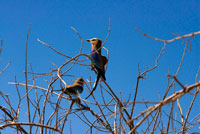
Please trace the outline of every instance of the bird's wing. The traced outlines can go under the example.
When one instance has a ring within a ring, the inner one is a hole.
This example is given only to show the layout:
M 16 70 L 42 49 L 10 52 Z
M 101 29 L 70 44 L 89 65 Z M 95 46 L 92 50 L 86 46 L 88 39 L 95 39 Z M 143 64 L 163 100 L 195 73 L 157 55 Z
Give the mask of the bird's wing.
M 108 61 L 107 57 L 103 56 L 102 55 L 102 60 L 104 67 L 105 65 L 105 63 L 106 65 Z
M 81 93 L 83 92 L 83 87 L 79 85 L 73 84 L 74 85 L 70 85 L 66 88 L 66 92 L 74 94 Z
M 69 87 L 71 88 L 66 88 L 66 89 L 65 93 L 68 94 L 77 94 L 77 91 L 73 89 L 75 88 L 73 87 Z
M 104 67 L 107 62 L 108 61 L 106 57 L 101 55 L 98 55 L 98 60 L 96 60 L 96 64 L 95 65 L 102 69 L 103 71 L 104 69 Z
M 79 92 L 80 93 L 84 92 L 83 91 L 83 86 L 77 86 L 75 90 Z

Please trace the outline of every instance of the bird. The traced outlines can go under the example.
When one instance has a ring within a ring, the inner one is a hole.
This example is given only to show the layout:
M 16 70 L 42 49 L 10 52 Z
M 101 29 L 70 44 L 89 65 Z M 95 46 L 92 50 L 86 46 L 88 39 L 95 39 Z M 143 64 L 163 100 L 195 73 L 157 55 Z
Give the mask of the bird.
M 65 94 L 70 95 L 78 95 L 83 92 L 84 80 L 83 78 L 77 78 L 75 82 L 74 83 L 74 84 L 68 86 L 65 88 L 67 89 L 63 88 L 59 90 L 53 90 L 56 91 L 61 91 L 66 90 L 64 92 Z
M 90 93 L 86 98 L 86 100 L 89 96 L 93 95 L 92 94 L 95 90 L 98 84 L 100 78 L 101 78 L 106 81 L 105 72 L 105 65 L 107 64 L 108 60 L 105 56 L 102 56 L 101 52 L 102 44 L 102 40 L 101 40 L 97 38 L 93 38 L 91 39 L 87 39 L 87 41 L 91 43 L 92 47 L 92 50 L 90 54 L 90 57 L 92 61 L 92 65 L 93 65 L 97 72 L 97 77 L 94 84 L 92 91 Z

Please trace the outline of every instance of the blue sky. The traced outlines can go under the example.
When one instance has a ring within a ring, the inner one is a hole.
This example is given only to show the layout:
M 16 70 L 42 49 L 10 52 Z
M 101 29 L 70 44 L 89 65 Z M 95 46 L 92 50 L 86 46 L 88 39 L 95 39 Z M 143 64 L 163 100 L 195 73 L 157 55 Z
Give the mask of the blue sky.
M 37 41 L 37 38 L 47 43 L 59 51 L 70 56 L 74 56 L 78 54 L 81 45 L 81 41 L 76 34 L 69 26 L 73 26 L 80 34 L 84 41 L 83 52 L 87 54 L 90 52 L 90 44 L 85 40 L 89 38 L 96 37 L 105 40 L 108 31 L 109 17 L 111 20 L 111 33 L 105 46 L 109 51 L 109 59 L 108 68 L 106 74 L 107 82 L 118 95 L 121 90 L 123 99 L 128 98 L 129 94 L 133 95 L 138 73 L 138 64 L 139 62 L 141 71 L 145 71 L 145 66 L 153 66 L 156 59 L 161 49 L 163 44 L 155 41 L 143 36 L 142 34 L 135 30 L 136 27 L 148 34 L 161 39 L 170 39 L 176 37 L 170 33 L 182 35 L 193 32 L 199 31 L 200 27 L 200 2 L 197 0 L 170 0 L 164 1 L 158 0 L 154 1 L 150 0 L 130 0 L 124 1 L 120 0 L 112 1 L 94 1 L 90 0 L 86 1 L 66 1 L 62 0 L 48 1 L 16 1 L 0 1 L 0 37 L 4 40 L 2 53 L 0 59 L 0 70 L 11 60 L 12 63 L 6 71 L 0 77 L 1 83 L 0 90 L 10 95 L 15 91 L 15 87 L 6 83 L 14 81 L 15 74 L 19 82 L 24 82 L 24 69 L 26 36 L 29 25 L 31 24 L 31 28 L 29 37 L 28 56 L 28 62 L 32 64 L 34 72 L 42 73 L 51 71 L 48 69 L 55 67 L 50 63 L 52 62 L 58 66 L 64 64 L 65 58 L 57 54 Z M 168 44 L 164 54 L 161 57 L 157 69 L 147 74 L 146 80 L 141 80 L 138 93 L 138 100 L 144 99 L 147 100 L 159 101 L 158 91 L 163 96 L 167 83 L 167 74 L 169 70 L 173 75 L 178 67 L 183 53 L 184 47 L 180 40 L 173 43 Z M 192 52 L 187 49 L 185 60 L 178 76 L 181 82 L 188 85 L 194 83 L 194 78 L 200 63 L 200 56 L 199 35 L 193 39 Z M 77 77 L 83 76 L 87 80 L 91 75 L 94 80 L 95 74 L 88 69 L 77 66 L 68 73 Z M 41 81 L 45 79 L 38 79 L 38 85 L 47 88 L 47 84 Z M 191 99 L 191 96 L 187 96 L 180 101 L 184 104 L 187 99 Z M 144 109 L 144 105 L 137 105 L 138 112 L 142 109 Z M 72 127 L 72 132 L 77 133 L 80 131 Z M 100 90 L 97 89 L 93 95 L 100 93 Z M 81 96 L 88 96 L 86 90 Z M 71 122 L 73 123 L 82 122 L 78 120 Z M 181 90 L 177 84 L 176 90 Z M 81 129 L 87 130 L 87 125 Z M 54 86 L 59 89 L 59 84 Z M 15 97 L 10 100 L 15 102 Z M 198 108 L 195 112 L 200 112 Z M 69 79 L 66 77 L 66 81 Z

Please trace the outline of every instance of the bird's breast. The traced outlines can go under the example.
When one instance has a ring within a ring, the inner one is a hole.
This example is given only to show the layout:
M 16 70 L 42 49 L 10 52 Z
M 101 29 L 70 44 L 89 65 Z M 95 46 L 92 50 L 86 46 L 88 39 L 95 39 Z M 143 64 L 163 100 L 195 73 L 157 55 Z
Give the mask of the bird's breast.
M 94 50 L 93 50 L 90 55 L 91 58 L 93 63 L 96 64 L 100 63 L 99 62 L 99 54 Z

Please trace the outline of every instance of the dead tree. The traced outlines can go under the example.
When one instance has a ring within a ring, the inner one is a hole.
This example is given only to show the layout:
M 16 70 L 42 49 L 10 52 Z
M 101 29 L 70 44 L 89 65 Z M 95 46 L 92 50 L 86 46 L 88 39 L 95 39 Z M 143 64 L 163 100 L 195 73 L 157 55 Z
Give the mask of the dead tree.
M 69 116 L 75 117 L 85 124 L 89 128 L 84 133 L 92 133 L 96 131 L 100 132 L 118 134 L 123 134 L 127 133 L 134 134 L 142 132 L 145 133 L 169 133 L 173 132 L 178 133 L 184 133 L 189 132 L 195 126 L 200 123 L 199 114 L 195 116 L 189 121 L 189 117 L 191 110 L 199 92 L 200 82 L 198 78 L 200 67 L 197 71 L 195 81 L 192 85 L 186 85 L 179 81 L 178 77 L 179 71 L 182 65 L 188 46 L 192 47 L 192 40 L 196 35 L 200 34 L 200 31 L 185 35 L 181 35 L 169 40 L 162 40 L 151 36 L 137 29 L 141 33 L 145 36 L 156 41 L 160 42 L 163 46 L 155 61 L 155 65 L 146 69 L 142 72 L 138 64 L 138 76 L 135 77 L 137 80 L 134 91 L 133 97 L 131 97 L 125 101 L 120 97 L 119 93 L 115 92 L 112 88 L 106 81 L 102 80 L 100 85 L 101 92 L 101 96 L 92 95 L 92 101 L 85 100 L 80 96 L 73 97 L 64 95 L 64 91 L 59 93 L 54 91 L 54 86 L 59 84 L 62 87 L 66 87 L 70 83 L 63 78 L 66 76 L 70 77 L 68 72 L 76 65 L 82 67 L 91 69 L 92 63 L 90 57 L 86 54 L 82 54 L 83 43 L 83 39 L 74 27 L 73 29 L 81 40 L 81 46 L 78 55 L 73 57 L 62 53 L 39 39 L 37 41 L 46 46 L 54 52 L 66 58 L 66 62 L 59 66 L 55 65 L 55 68 L 46 73 L 37 73 L 33 72 L 32 66 L 27 64 L 28 42 L 30 27 L 28 29 L 25 55 L 25 82 L 18 82 L 15 77 L 15 82 L 9 82 L 9 84 L 15 85 L 18 98 L 18 105 L 14 106 L 9 99 L 15 95 L 7 95 L 0 91 L 1 97 L 4 101 L 0 107 L 1 111 L 1 118 L 0 129 L 11 128 L 9 129 L 14 129 L 19 133 L 31 134 L 32 133 L 63 133 L 66 131 L 71 133 L 71 127 L 66 129 L 66 124 L 71 124 L 70 120 L 68 120 Z M 185 45 L 184 51 L 178 68 L 175 74 L 168 74 L 167 77 L 168 83 L 167 87 L 160 87 L 163 91 L 165 88 L 165 93 L 160 101 L 156 102 L 150 101 L 152 100 L 137 101 L 140 82 L 142 80 L 151 72 L 159 67 L 159 60 L 166 50 L 166 46 L 178 40 L 183 40 Z M 183 98 L 187 94 L 191 94 L 193 97 L 185 115 L 182 113 L 183 109 L 180 104 L 179 99 Z M 92 89 L 92 82 L 91 77 L 87 77 L 84 89 L 89 93 Z M 43 78 L 48 79 L 46 87 L 37 86 L 38 78 Z M 137 105 L 141 105 L 141 103 L 147 107 L 138 114 L 135 113 Z M 182 88 L 175 91 L 173 94 L 169 94 L 170 90 L 177 89 L 174 85 L 178 85 Z M 28 113 L 25 122 L 22 115 L 22 109 Z M 174 106 L 176 103 L 179 109 L 180 110 L 176 111 L 177 114 L 174 118 Z M 110 33 L 110 22 L 109 24 L 108 33 L 103 46 L 105 45 Z M 169 113 L 162 110 L 167 106 L 171 106 Z M 1 44 L 0 53 L 1 51 L 3 42 L 1 39 Z M 2 74 L 7 67 L 1 71 Z M 25 89 L 24 93 L 19 91 Z M 105 49 L 108 55 L 109 51 Z

